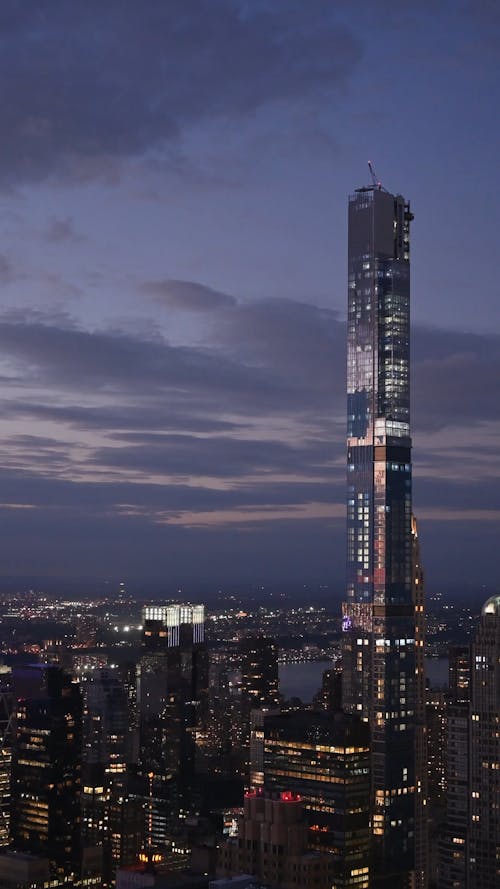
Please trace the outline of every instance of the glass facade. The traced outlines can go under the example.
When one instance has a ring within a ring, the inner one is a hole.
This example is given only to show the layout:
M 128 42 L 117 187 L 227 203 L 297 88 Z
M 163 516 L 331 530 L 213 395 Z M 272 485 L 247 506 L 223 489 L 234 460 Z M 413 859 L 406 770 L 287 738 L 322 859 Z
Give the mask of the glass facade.
M 267 791 L 291 792 L 298 795 L 304 804 L 309 831 L 308 843 L 311 849 L 330 853 L 334 860 L 332 889 L 369 889 L 370 880 L 369 791 L 370 786 L 369 733 L 368 726 L 355 717 L 339 712 L 333 713 L 299 711 L 264 717 L 263 721 L 264 747 L 263 757 L 264 771 L 264 785 Z
M 370 724 L 372 744 L 372 828 L 376 869 L 390 877 L 392 887 L 406 885 L 415 868 L 415 613 L 412 561 L 411 447 L 410 432 L 410 293 L 409 228 L 412 217 L 408 202 L 377 187 L 359 189 L 349 200 L 348 315 L 347 546 L 347 598 L 343 608 L 344 705 L 348 711 L 360 714 Z

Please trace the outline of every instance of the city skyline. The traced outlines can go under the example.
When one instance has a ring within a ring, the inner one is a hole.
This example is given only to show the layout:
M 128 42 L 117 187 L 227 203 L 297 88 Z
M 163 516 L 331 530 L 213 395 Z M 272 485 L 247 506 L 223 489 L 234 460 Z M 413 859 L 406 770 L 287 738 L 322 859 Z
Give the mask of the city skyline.
M 388 189 L 408 195 L 417 218 L 412 234 L 414 501 L 429 592 L 474 593 L 480 603 L 497 584 L 493 553 L 500 520 L 497 454 L 500 319 L 494 293 L 495 147 L 498 124 L 493 118 L 498 11 L 488 4 L 401 4 L 396 12 L 386 3 L 290 3 L 200 2 L 189 10 L 174 0 L 166 4 L 109 3 L 99 12 L 87 4 L 6 3 L 0 28 L 3 39 L 5 138 L 0 163 L 3 211 L 0 256 L 3 431 L 0 512 L 4 532 L 0 584 L 11 587 L 26 580 L 60 588 L 77 577 L 85 589 L 124 577 L 139 593 L 184 587 L 190 596 L 218 586 L 260 584 L 293 588 L 326 584 L 343 594 L 345 550 L 345 196 L 368 181 L 368 157 Z

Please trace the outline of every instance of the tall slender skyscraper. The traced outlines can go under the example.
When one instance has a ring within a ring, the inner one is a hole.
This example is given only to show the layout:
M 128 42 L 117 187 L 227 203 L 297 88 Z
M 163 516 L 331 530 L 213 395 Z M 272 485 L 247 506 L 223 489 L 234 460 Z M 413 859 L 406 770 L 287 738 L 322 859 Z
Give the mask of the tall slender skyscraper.
M 375 885 L 407 888 L 415 879 L 415 613 L 412 555 L 412 537 L 409 338 L 410 298 L 409 228 L 412 217 L 409 204 L 402 195 L 392 195 L 377 184 L 359 189 L 349 199 L 348 312 L 348 420 L 347 599 L 343 607 L 344 651 L 344 707 L 359 714 L 370 723 L 372 754 L 372 825 Z

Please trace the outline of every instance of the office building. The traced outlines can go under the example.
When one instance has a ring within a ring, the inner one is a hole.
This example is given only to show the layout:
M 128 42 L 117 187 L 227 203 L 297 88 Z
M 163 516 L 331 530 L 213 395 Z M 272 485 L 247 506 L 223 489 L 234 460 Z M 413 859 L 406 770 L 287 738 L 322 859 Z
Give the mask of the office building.
M 449 656 L 449 691 L 450 701 L 455 704 L 470 704 L 471 665 L 470 659 L 471 655 L 469 645 L 454 645 L 449 647 L 448 658 Z
M 84 847 L 100 849 L 102 871 L 106 882 L 110 882 L 117 867 L 133 863 L 139 854 L 142 838 L 142 824 L 139 804 L 130 798 L 128 791 L 130 779 L 128 772 L 133 756 L 129 718 L 129 699 L 121 671 L 115 666 L 84 672 L 82 681 L 83 705 L 82 805 L 82 839 Z
M 423 877 L 417 872 L 415 843 L 416 723 L 415 591 L 413 566 L 410 413 L 410 291 L 409 232 L 412 215 L 406 198 L 388 193 L 377 183 L 359 190 L 349 199 L 348 312 L 348 413 L 347 596 L 343 608 L 343 708 L 368 720 L 371 732 L 372 766 L 372 824 L 374 884 L 405 888 Z
M 204 722 L 207 694 L 208 672 L 207 652 L 204 640 L 204 607 L 189 605 L 154 606 L 143 608 L 143 627 L 141 655 L 138 667 L 139 756 L 139 772 L 144 782 L 145 830 L 147 847 L 162 847 L 167 846 L 179 820 L 196 809 L 194 787 L 197 728 Z
M 334 713 L 302 711 L 265 716 L 263 766 L 265 791 L 291 791 L 302 799 L 309 831 L 308 838 L 309 848 L 329 853 L 332 857 L 333 886 L 337 889 L 368 889 L 370 878 L 370 768 L 369 727 L 357 717 L 339 712 Z
M 251 709 L 274 708 L 279 705 L 278 646 L 274 640 L 263 636 L 246 637 L 240 642 L 241 662 L 241 689 L 242 709 L 249 721 Z
M 468 889 L 489 889 L 500 884 L 500 596 L 493 596 L 483 606 L 479 625 L 472 646 L 470 730 L 469 763 L 470 816 L 469 827 L 469 880 Z
M 332 667 L 323 672 L 321 686 L 314 698 L 314 705 L 316 709 L 325 710 L 332 714 L 342 709 L 342 661 L 340 657 Z
M 11 669 L 0 664 L 0 847 L 5 847 L 9 845 L 10 837 L 11 776 L 13 728 L 13 698 L 11 684 Z
M 308 828 L 304 818 L 302 800 L 294 793 L 269 794 L 261 790 L 247 792 L 244 801 L 244 814 L 238 819 L 238 836 L 225 841 L 220 845 L 217 866 L 218 879 L 244 874 L 256 877 L 261 885 L 291 889 L 335 889 L 332 856 L 327 853 L 311 852 L 308 848 Z
M 445 813 L 438 851 L 438 889 L 467 889 L 468 856 L 469 800 L 470 791 L 469 782 L 469 705 L 465 703 L 448 703 L 446 715 L 446 736 L 444 740 L 445 788 L 444 794 L 445 802 Z
M 279 707 L 278 646 L 274 640 L 263 636 L 245 637 L 240 643 L 241 669 L 240 700 L 240 710 L 235 720 L 238 734 L 235 743 L 240 755 L 240 772 L 248 786 L 252 783 L 252 754 L 251 745 L 254 747 L 253 755 L 255 760 L 255 729 L 259 719 L 257 710 L 273 711 Z
M 425 644 L 425 618 L 424 577 L 421 561 L 417 522 L 412 515 L 411 533 L 412 537 L 412 580 L 415 621 L 415 885 L 416 889 L 425 889 L 428 879 L 429 842 L 428 823 L 428 734 L 426 718 Z
M 12 844 L 15 850 L 48 859 L 51 876 L 55 878 L 69 878 L 81 871 L 81 825 L 80 820 L 82 709 L 80 689 L 67 673 L 57 666 L 41 664 L 13 668 L 13 683 L 15 699 L 15 727 L 12 750 L 12 792 L 11 825 Z

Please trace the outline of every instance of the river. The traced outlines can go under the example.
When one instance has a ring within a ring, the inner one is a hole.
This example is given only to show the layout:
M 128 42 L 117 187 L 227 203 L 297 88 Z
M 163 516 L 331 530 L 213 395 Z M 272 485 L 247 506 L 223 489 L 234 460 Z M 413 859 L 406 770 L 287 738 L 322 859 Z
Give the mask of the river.
M 331 667 L 332 663 L 328 661 L 312 661 L 301 663 L 281 664 L 279 668 L 280 692 L 285 698 L 298 697 L 305 703 L 310 703 L 321 685 L 323 672 Z M 433 687 L 445 687 L 448 682 L 448 658 L 426 658 L 426 673 L 429 683 Z

